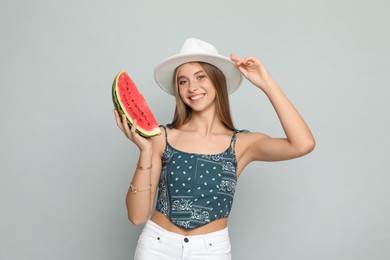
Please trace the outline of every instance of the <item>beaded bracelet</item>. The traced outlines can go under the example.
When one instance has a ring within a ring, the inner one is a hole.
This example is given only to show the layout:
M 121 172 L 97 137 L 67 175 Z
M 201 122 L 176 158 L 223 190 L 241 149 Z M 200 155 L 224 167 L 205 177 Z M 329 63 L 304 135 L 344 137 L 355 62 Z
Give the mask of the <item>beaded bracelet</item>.
M 132 184 L 130 184 L 129 190 L 134 193 L 147 191 L 151 189 L 151 183 L 148 188 L 140 190 L 137 189 L 132 186 Z
M 151 165 L 147 167 L 144 167 L 140 166 L 137 162 L 137 169 L 142 170 L 148 170 L 152 168 L 152 165 Z

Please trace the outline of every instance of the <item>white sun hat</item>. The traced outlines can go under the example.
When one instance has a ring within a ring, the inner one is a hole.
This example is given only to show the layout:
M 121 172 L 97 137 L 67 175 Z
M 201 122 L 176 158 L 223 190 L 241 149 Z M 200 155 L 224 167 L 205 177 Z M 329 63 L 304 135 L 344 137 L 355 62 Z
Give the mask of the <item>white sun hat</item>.
M 154 78 L 158 85 L 166 92 L 172 95 L 175 93 L 173 80 L 175 69 L 182 64 L 189 62 L 204 62 L 213 65 L 222 71 L 226 78 L 228 93 L 230 94 L 237 90 L 242 81 L 242 76 L 239 70 L 236 68 L 234 63 L 227 57 L 218 54 L 218 52 L 216 48 L 210 44 L 201 40 L 194 38 L 186 39 L 179 53 L 167 58 L 157 65 L 154 71 Z

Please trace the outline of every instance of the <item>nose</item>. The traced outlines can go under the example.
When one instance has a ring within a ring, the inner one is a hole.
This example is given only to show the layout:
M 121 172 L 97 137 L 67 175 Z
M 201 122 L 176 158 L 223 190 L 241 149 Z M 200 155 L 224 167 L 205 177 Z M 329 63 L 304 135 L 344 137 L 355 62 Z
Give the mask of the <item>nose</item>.
M 194 91 L 198 90 L 199 87 L 197 82 L 192 81 L 191 83 L 190 81 L 189 87 L 189 91 L 192 92 L 196 92 Z

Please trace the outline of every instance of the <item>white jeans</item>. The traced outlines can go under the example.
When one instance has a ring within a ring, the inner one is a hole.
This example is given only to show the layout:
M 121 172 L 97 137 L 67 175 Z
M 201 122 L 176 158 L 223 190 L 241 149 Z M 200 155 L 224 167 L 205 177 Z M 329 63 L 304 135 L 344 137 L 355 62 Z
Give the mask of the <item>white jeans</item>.
M 218 231 L 203 235 L 189 236 L 185 236 L 165 230 L 150 220 L 148 220 L 139 238 L 137 247 L 135 253 L 134 260 L 215 260 L 231 260 L 231 248 L 228 231 L 228 228 Z

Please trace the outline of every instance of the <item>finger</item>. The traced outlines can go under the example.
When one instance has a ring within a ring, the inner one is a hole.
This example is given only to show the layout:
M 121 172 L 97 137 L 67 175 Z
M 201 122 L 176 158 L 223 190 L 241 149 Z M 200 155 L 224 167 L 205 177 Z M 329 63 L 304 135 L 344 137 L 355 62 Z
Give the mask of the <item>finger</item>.
M 253 65 L 251 64 L 255 63 L 255 59 L 252 57 L 246 57 L 243 61 L 244 64 L 247 65 Z
M 133 134 L 136 132 L 137 122 L 136 118 L 135 120 L 134 118 L 133 123 L 131 127 L 131 129 L 130 129 Z
M 115 109 L 113 110 L 115 118 L 116 119 L 120 118 L 119 117 L 119 114 L 117 110 Z
M 235 63 L 236 66 L 240 66 L 243 60 L 235 55 L 236 54 L 231 54 L 230 56 L 231 60 Z
M 120 114 L 118 110 L 114 109 L 114 113 L 116 121 L 118 121 L 118 119 L 121 123 L 121 118 Z
M 123 131 L 123 126 L 121 118 L 118 111 L 116 110 L 114 110 L 115 119 L 118 127 Z
M 236 55 L 232 53 L 231 55 L 230 53 L 230 59 L 235 62 L 239 61 L 240 59 L 240 58 L 236 56 Z
M 122 117 L 122 123 L 123 129 L 125 134 L 129 137 L 131 136 L 131 132 L 128 124 L 127 119 L 125 114 L 123 114 Z

